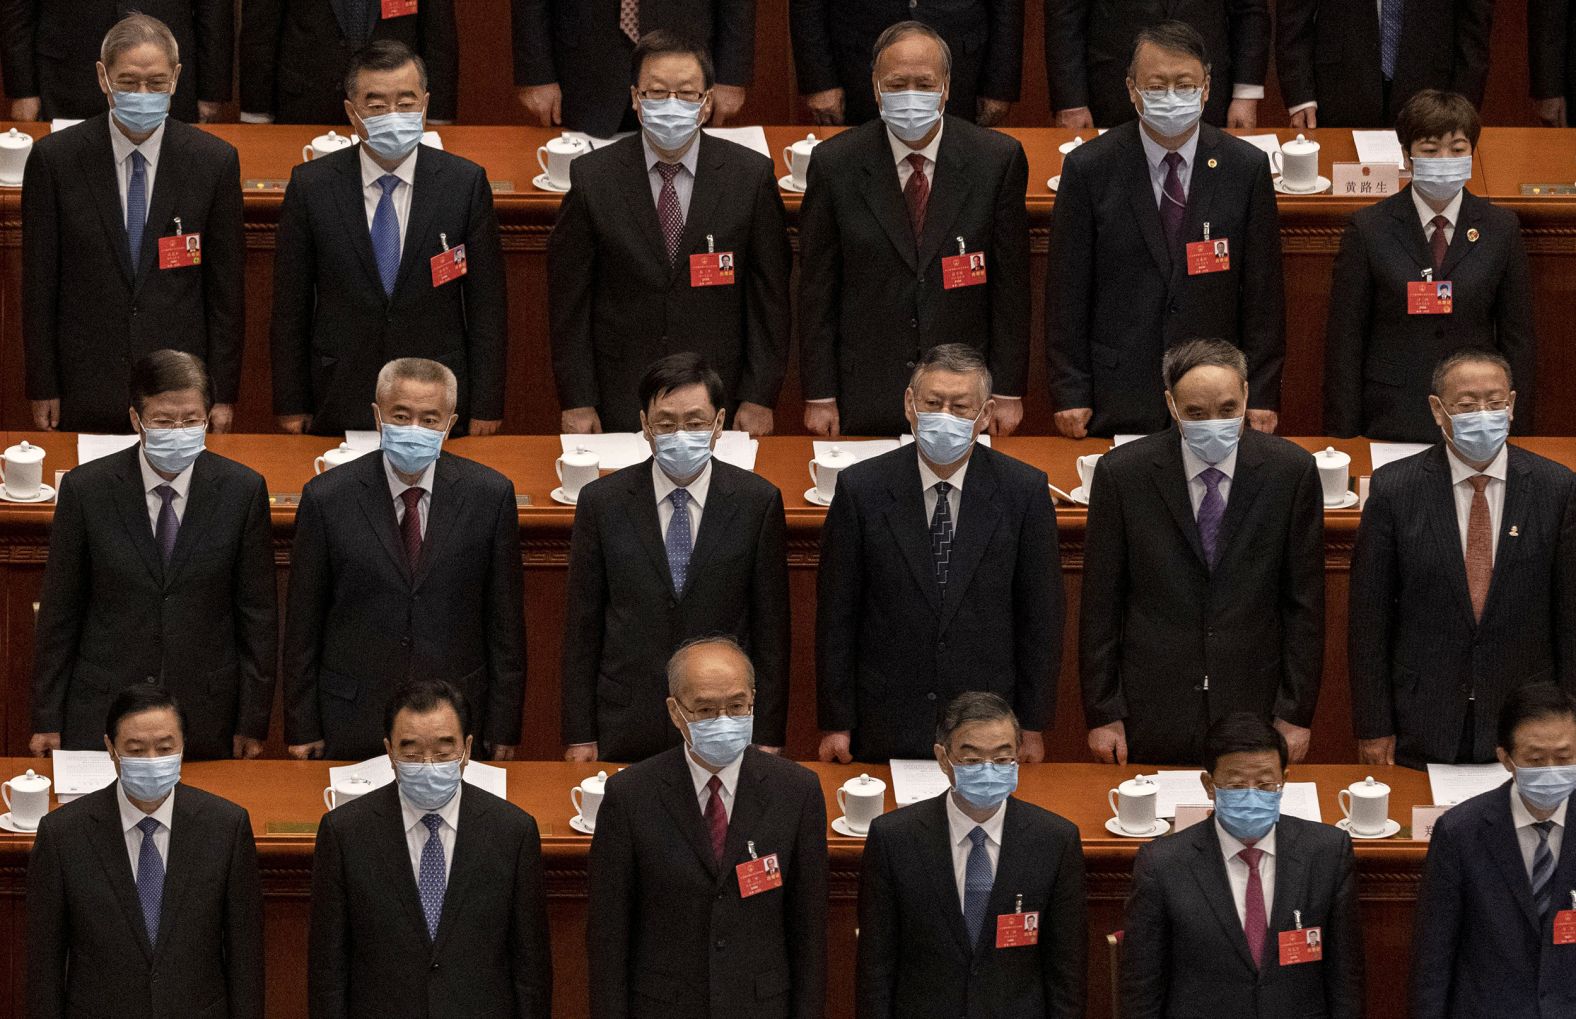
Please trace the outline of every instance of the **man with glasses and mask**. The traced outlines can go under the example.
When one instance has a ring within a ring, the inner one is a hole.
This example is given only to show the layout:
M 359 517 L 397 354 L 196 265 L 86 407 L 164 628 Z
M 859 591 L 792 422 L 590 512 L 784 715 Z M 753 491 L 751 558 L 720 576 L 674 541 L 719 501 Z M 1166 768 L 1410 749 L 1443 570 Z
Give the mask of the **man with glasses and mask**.
M 1254 430 L 1275 431 L 1284 354 L 1284 331 L 1281 241 L 1273 186 L 1264 152 L 1199 120 L 1214 85 L 1203 38 L 1185 23 L 1169 21 L 1138 31 L 1128 70 L 1128 94 L 1140 117 L 1078 147 L 1065 159 L 1054 209 L 1045 295 L 1049 379 L 1057 432 L 1068 438 L 1154 432 L 1166 427 L 1161 380 L 1155 369 L 1165 350 L 1194 337 L 1220 337 L 1243 350 L 1252 369 L 1247 419 Z
M 685 743 L 609 777 L 590 851 L 587 949 L 591 1015 L 604 1019 L 633 1016 L 683 1016 L 687 1019 L 821 1019 L 826 999 L 827 861 L 825 802 L 818 777 L 806 768 L 753 748 L 754 670 L 746 653 L 729 638 L 708 638 L 685 645 L 667 663 L 667 715 Z
M 951 343 L 932 348 L 919 358 L 902 401 L 914 444 L 858 463 L 841 472 L 822 533 L 816 627 L 820 760 L 844 762 L 929 757 L 934 745 L 934 721 L 941 709 L 960 693 L 976 689 L 998 694 L 1012 706 L 1024 728 L 1018 756 L 1032 764 L 1044 759 L 1043 731 L 1052 723 L 1062 646 L 1063 601 L 1056 522 L 1044 473 L 976 442 L 993 412 L 991 371 L 973 346 Z
M 781 749 L 786 737 L 789 674 L 790 610 L 783 496 L 771 482 L 714 458 L 726 400 L 721 379 L 697 354 L 682 352 L 655 362 L 641 381 L 639 421 L 653 457 L 584 486 L 578 495 L 570 554 L 561 675 L 563 734 L 568 761 L 638 761 L 680 743 L 680 733 L 663 718 L 665 663 L 676 648 L 697 637 L 729 633 L 750 653 L 757 674 L 755 741 L 766 748 Z
M 860 883 L 856 1007 L 861 1019 L 934 1019 L 1001 1014 L 1010 1001 L 1012 1014 L 1057 1019 L 1084 1019 L 1087 939 L 1084 860 L 1077 827 L 1064 818 L 1011 796 L 1018 784 L 1019 725 L 1009 705 L 995 694 L 972 692 L 956 697 L 939 717 L 933 754 L 952 787 L 942 795 L 877 817 L 869 828 Z
M 427 70 L 423 60 L 398 41 L 377 40 L 355 55 L 346 74 L 343 110 L 361 143 L 296 166 L 280 213 L 274 268 L 271 344 L 274 412 L 283 431 L 327 435 L 375 427 L 366 399 L 383 364 L 394 357 L 424 357 L 442 362 L 459 377 L 459 434 L 494 434 L 503 417 L 507 310 L 502 255 L 491 190 L 480 165 L 421 143 L 429 101 Z
M 964 339 L 986 359 L 997 386 L 983 426 L 993 434 L 1011 434 L 1022 421 L 1028 366 L 1029 283 L 1026 156 L 1016 140 L 946 113 L 951 87 L 952 53 L 937 31 L 915 20 L 891 25 L 875 42 L 871 77 L 881 116 L 816 146 L 800 216 L 800 282 L 797 296 L 805 427 L 815 435 L 897 435 L 906 429 L 896 398 L 921 355 L 935 345 Z M 971 255 L 984 255 L 983 272 L 969 272 Z
M 308 998 L 313 1017 L 487 1015 L 542 1019 L 550 1017 L 552 969 L 543 864 L 537 822 L 520 808 L 462 779 L 472 751 L 467 699 L 455 686 L 437 679 L 414 679 L 395 691 L 383 715 L 384 744 L 396 781 L 330 811 L 318 824 L 313 865 L 308 962 Z
M 1134 865 L 1133 884 L 1126 908 L 1120 986 L 1121 1015 L 1137 1019 L 1190 1014 L 1230 1016 L 1234 1019 L 1272 1019 L 1292 1015 L 1317 1015 L 1335 1019 L 1357 1019 L 1364 1014 L 1362 935 L 1359 922 L 1354 855 L 1349 835 L 1339 829 L 1281 814 L 1281 796 L 1289 774 L 1287 744 L 1279 732 L 1256 713 L 1232 713 L 1214 723 L 1204 744 L 1202 785 L 1215 806 L 1212 818 L 1141 847 Z
M 1169 349 L 1160 366 L 1174 427 L 1125 444 L 1099 458 L 1092 483 L 1080 607 L 1079 659 L 1090 752 L 1099 763 L 1189 763 L 1199 761 L 1207 729 L 1225 715 L 1243 710 L 1274 719 L 1295 763 L 1305 757 L 1322 676 L 1325 566 L 1322 489 L 1314 459 L 1288 440 L 1250 429 L 1243 418 L 1250 394 L 1249 367 L 1241 351 L 1223 340 L 1191 340 Z
M 711 59 L 703 47 L 677 34 L 658 30 L 641 38 L 631 65 L 630 102 L 642 125 L 639 133 L 577 159 L 570 166 L 572 186 L 562 205 L 548 247 L 550 333 L 563 433 L 639 430 L 637 392 L 644 366 L 672 351 L 694 351 L 712 365 L 737 403 L 727 408 L 731 426 L 758 436 L 774 431 L 773 412 L 786 370 L 789 342 L 788 283 L 791 259 L 783 207 L 772 162 L 741 145 L 702 133 L 701 127 L 712 114 L 714 81 Z
M 98 748 L 103 716 L 111 700 L 124 688 L 158 682 L 185 704 L 184 747 L 188 758 L 256 758 L 267 736 L 275 690 L 277 638 L 276 582 L 267 485 L 256 471 L 205 449 L 213 402 L 213 386 L 200 360 L 187 353 L 160 349 L 139 360 L 130 372 L 130 426 L 141 438 L 133 447 L 79 466 L 67 473 L 57 500 L 36 628 L 31 701 L 31 754 Z
M 1507 697 L 1519 687 L 1547 681 L 1576 686 L 1576 476 L 1568 468 L 1505 442 L 1519 410 L 1511 367 L 1498 352 L 1472 347 L 1446 356 L 1434 369 L 1429 400 L 1437 438 L 1432 448 L 1375 470 L 1352 557 L 1348 656 L 1354 721 L 1361 761 L 1374 764 L 1489 763 L 1495 759 L 1495 725 Z
M 215 405 L 208 417 L 215 432 L 229 431 L 239 386 L 244 330 L 242 205 L 238 156 L 233 146 L 167 115 L 183 71 L 175 38 L 163 23 L 137 13 L 120 20 L 103 38 L 96 74 L 110 109 L 81 123 L 80 130 L 55 132 L 37 141 L 23 174 L 21 279 L 25 385 L 36 429 L 124 433 L 131 364 L 154 350 L 173 346 L 203 359 L 212 375 Z M 199 236 L 199 252 L 187 251 L 188 235 Z

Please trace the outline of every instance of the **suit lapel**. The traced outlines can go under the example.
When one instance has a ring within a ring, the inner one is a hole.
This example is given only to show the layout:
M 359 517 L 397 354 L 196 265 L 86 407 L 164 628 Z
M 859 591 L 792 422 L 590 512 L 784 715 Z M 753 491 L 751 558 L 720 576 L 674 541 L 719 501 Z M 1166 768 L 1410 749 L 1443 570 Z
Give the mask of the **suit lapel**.
M 147 506 L 147 495 L 136 458 L 142 455 L 140 443 L 120 454 L 123 458 L 119 478 L 114 494 L 114 499 L 131 543 L 143 561 L 153 580 L 162 587 L 166 574 L 161 552 L 156 544 Z
M 1516 794 L 1514 787 L 1508 784 L 1500 788 L 1493 810 L 1484 815 L 1481 835 L 1486 854 L 1494 859 L 1526 923 L 1536 931 L 1542 927 L 1532 899 L 1531 883 L 1512 819 L 1509 797 Z M 1565 854 L 1562 846 L 1562 857 L 1575 854 Z
M 1424 500 L 1428 519 L 1426 525 L 1436 547 L 1440 562 L 1448 564 L 1452 579 L 1451 585 L 1468 625 L 1476 626 L 1476 619 L 1472 609 L 1453 491 L 1452 475 L 1445 446 L 1441 443 L 1425 454 L 1423 465 L 1431 491 L 1430 497 Z
M 781 848 L 755 840 L 761 835 L 761 824 L 768 805 L 767 793 L 763 784 L 765 776 L 758 766 L 753 749 L 747 749 L 743 757 L 737 782 L 719 878 L 725 881 L 734 866 L 749 859 L 749 842 L 756 841 L 755 848 L 758 856 L 765 856 Z
M 79 162 L 84 178 L 90 181 L 90 189 L 101 218 L 107 240 L 128 285 L 134 284 L 134 270 L 129 251 L 129 241 L 120 199 L 118 171 L 108 131 L 117 130 L 105 115 L 86 122 L 81 126 L 87 134 L 88 145 L 79 152 Z
M 1519 550 L 1519 537 L 1513 537 L 1510 531 L 1523 523 L 1522 516 L 1530 502 L 1532 483 L 1530 469 L 1515 447 L 1507 447 L 1506 482 L 1498 545 L 1495 553 L 1491 584 L 1484 608 L 1484 618 L 1487 619 L 1496 602 L 1507 596 L 1506 585 L 1513 582 L 1510 575 Z
M 1217 546 L 1220 561 L 1232 552 L 1234 542 L 1262 487 L 1263 479 L 1263 461 L 1255 436 L 1251 437 L 1244 422 L 1244 434 L 1239 444 L 1236 464 L 1222 521 Z
M 1250 972 L 1258 971 L 1249 949 L 1227 876 L 1221 846 L 1213 822 L 1208 822 L 1202 839 L 1194 845 L 1199 855 L 1191 870 L 1205 899 L 1214 913 L 1225 936 Z
M 1423 270 L 1432 270 L 1432 253 L 1416 208 L 1416 204 L 1409 187 L 1391 200 L 1390 210 L 1394 219 L 1394 235 L 1400 246 L 1418 266 L 1418 278 L 1422 279 Z
M 908 563 L 916 583 L 934 611 L 939 614 L 943 608 L 941 592 L 935 578 L 935 568 L 930 545 L 929 522 L 926 518 L 924 498 L 918 470 L 917 452 L 909 451 L 899 456 L 899 466 L 890 485 L 891 498 L 884 511 L 885 520 Z
M 993 885 L 979 942 L 975 947 L 975 952 L 989 952 L 994 950 L 998 917 L 1017 912 L 1017 897 L 1025 891 L 1029 875 L 1037 869 L 1044 869 L 1051 861 L 1030 859 L 1025 846 L 1026 824 L 1014 798 L 1009 797 L 1002 808 L 1007 811 L 1003 821 L 1001 846 Z
M 1138 133 L 1140 129 L 1135 121 L 1131 129 L 1120 127 L 1113 130 L 1126 131 L 1122 141 L 1128 152 L 1124 160 L 1130 206 L 1156 267 L 1162 276 L 1169 280 L 1172 274 L 1172 258 L 1167 246 L 1145 151 Z
M 956 244 L 957 238 L 952 229 L 972 189 L 975 178 L 969 165 L 958 150 L 957 127 L 950 131 L 943 130 L 937 153 L 935 177 L 927 205 L 924 228 L 919 243 L 918 266 L 928 266 L 942 253 L 954 253 L 947 245 Z M 964 236 L 964 244 L 977 250 L 982 246 L 983 238 Z
M 1460 263 L 1478 246 L 1472 237 L 1482 219 L 1482 200 L 1463 190 L 1462 200 L 1452 238 L 1447 250 L 1445 262 L 1438 277 L 1442 280 L 1451 280 Z
M 957 885 L 952 849 L 951 831 L 947 816 L 945 798 L 952 794 L 948 792 L 915 806 L 927 834 L 919 843 L 924 869 L 930 873 L 935 883 L 936 905 L 942 915 L 942 920 L 951 933 L 960 954 L 966 958 L 974 955 L 974 948 L 969 942 Z
M 428 266 L 431 258 L 441 250 L 439 239 L 433 235 L 432 225 L 438 203 L 445 198 L 441 159 L 435 155 L 436 150 L 425 150 L 418 145 L 409 216 L 402 253 L 396 292 L 414 276 L 414 287 L 431 286 L 430 274 L 424 282 L 421 269 Z M 457 243 L 460 239 L 456 238 L 450 243 Z
M 864 161 L 866 176 L 862 192 L 863 199 L 878 223 L 887 234 L 894 248 L 911 270 L 918 270 L 918 249 L 907 207 L 898 183 L 898 174 L 893 160 L 884 125 L 876 124 L 869 129 L 869 150 Z
M 1172 261 L 1173 271 L 1183 277 L 1187 275 L 1185 247 L 1189 240 L 1204 238 L 1204 225 L 1210 222 L 1212 203 L 1216 193 L 1219 171 L 1211 159 L 1220 138 L 1218 130 L 1207 124 L 1201 124 L 1189 179 L 1188 195 L 1179 249 Z
M 397 792 L 397 784 L 391 784 L 377 802 L 375 812 L 379 820 L 377 830 L 372 833 L 378 867 L 382 871 L 385 885 L 399 901 L 418 938 L 431 943 L 412 866 L 401 804 Z M 447 910 L 447 890 L 445 896 L 445 914 Z M 460 843 L 456 837 L 456 852 Z M 451 866 L 451 877 L 456 868 Z
M 183 192 L 185 180 L 184 149 L 181 132 L 187 126 L 169 117 L 166 123 L 152 193 L 149 197 L 148 213 L 136 266 L 135 289 L 139 290 L 143 284 L 157 268 L 158 240 L 167 230 L 173 232 L 173 218 L 176 213 L 176 196 Z
M 382 281 L 371 245 L 370 230 L 366 214 L 361 174 L 360 145 L 342 151 L 348 154 L 338 163 L 339 179 L 333 190 L 342 220 L 342 229 L 361 262 L 369 283 L 382 293 Z M 415 194 L 411 205 L 415 207 Z
M 1174 429 L 1164 433 L 1169 437 L 1157 452 L 1153 462 L 1154 470 L 1152 477 L 1158 491 L 1201 566 L 1207 567 L 1197 524 L 1192 509 L 1180 446 L 1181 439 Z
M 191 797 L 183 794 L 183 788 L 178 784 L 174 790 L 168 854 L 161 904 L 158 942 L 153 948 L 154 961 L 158 961 L 170 939 L 173 925 L 178 921 L 181 906 L 191 881 L 192 872 L 203 860 L 201 847 L 196 844 L 199 834 L 196 827 L 200 823 L 200 812 L 192 806 Z
M 429 505 L 429 515 L 422 544 L 422 552 L 413 581 L 413 590 L 419 590 L 459 519 L 463 514 L 468 493 L 454 475 L 456 467 L 452 456 L 441 453 L 434 470 L 433 489 Z
M 359 458 L 356 462 L 367 464 L 361 479 L 363 486 L 359 501 L 370 528 L 394 564 L 396 569 L 407 584 L 411 584 L 413 580 L 408 559 L 398 536 L 399 526 L 386 479 L 382 453 Z M 435 493 L 433 503 L 437 502 Z
M 691 578 L 698 576 L 707 562 L 716 557 L 718 548 L 728 534 L 733 533 L 732 522 L 738 512 L 737 500 L 731 497 L 735 490 L 731 479 L 721 470 L 719 462 L 714 460 L 706 500 L 691 556 L 687 575 Z M 681 600 L 693 586 L 687 584 L 686 591 L 679 593 Z
M 722 872 L 713 854 L 709 835 L 704 829 L 698 798 L 684 755 L 689 751 L 682 746 L 671 752 L 671 764 L 665 766 L 664 781 L 661 796 L 663 805 L 687 840 L 701 864 L 715 882 Z
M 689 287 L 687 253 L 705 250 L 705 227 L 714 222 L 713 212 L 725 187 L 722 143 L 701 131 L 698 138 L 697 171 L 694 178 L 690 201 L 677 249 L 677 255 L 670 264 L 669 286 Z M 726 240 L 718 242 L 726 246 Z
M 473 892 L 480 855 L 486 846 L 488 834 L 486 816 L 492 805 L 469 789 L 462 789 L 453 853 L 434 949 L 435 956 L 442 952 L 459 918 L 466 916 L 465 903 Z
M 631 472 L 624 509 L 627 521 L 643 547 L 662 587 L 672 594 L 672 578 L 656 506 L 655 488 L 652 471 L 656 468 L 649 458 L 639 470 Z M 704 533 L 707 516 L 702 516 L 702 533 Z
M 1562 843 L 1560 855 L 1552 878 L 1555 910 L 1563 910 L 1569 908 L 1576 908 L 1576 900 L 1572 900 L 1571 896 L 1576 893 L 1576 845 L 1567 852 L 1566 843 Z M 1570 819 L 1576 816 L 1576 795 L 1567 801 L 1566 815 L 1567 821 L 1565 831 L 1569 832 Z
M 125 831 L 121 826 L 118 803 L 118 795 L 112 785 L 94 806 L 96 824 L 91 825 L 89 837 L 104 869 L 110 890 L 121 907 L 145 958 L 151 963 L 153 950 L 146 931 L 146 924 L 137 893 L 129 859 Z
M 165 569 L 166 583 L 172 585 L 179 577 L 192 552 L 192 548 L 206 531 L 206 524 L 215 511 L 219 496 L 217 480 L 212 471 L 212 453 L 201 453 L 193 466 L 187 496 L 187 503 L 181 516 L 176 541 L 169 564 Z
M 1001 514 L 995 499 L 997 482 L 992 450 L 977 444 L 972 454 L 964 488 L 959 495 L 958 521 L 949 559 L 947 594 L 943 600 L 940 629 L 944 631 L 964 600 L 970 583 L 1000 522 Z
M 1297 929 L 1297 912 L 1308 913 L 1309 895 L 1309 868 L 1294 827 L 1281 823 L 1276 826 L 1275 889 L 1272 903 L 1267 915 L 1268 928 L 1264 949 L 1264 960 L 1260 967 L 1261 975 L 1272 973 L 1278 968 L 1278 932 Z
M 618 143 L 626 146 L 624 153 L 626 179 L 619 189 L 624 196 L 630 221 L 636 224 L 652 254 L 654 264 L 668 267 L 664 277 L 671 280 L 671 269 L 656 206 L 652 198 L 650 175 L 645 162 L 644 146 L 638 134 L 626 142 Z

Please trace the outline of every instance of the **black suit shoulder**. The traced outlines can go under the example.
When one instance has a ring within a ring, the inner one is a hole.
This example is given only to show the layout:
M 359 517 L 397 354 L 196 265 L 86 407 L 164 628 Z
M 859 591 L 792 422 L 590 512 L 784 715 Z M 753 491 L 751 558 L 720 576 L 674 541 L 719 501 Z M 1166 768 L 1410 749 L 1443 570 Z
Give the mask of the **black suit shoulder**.
M 732 486 L 736 497 L 740 496 L 757 501 L 763 501 L 768 503 L 781 496 L 780 490 L 770 481 L 754 473 L 713 458 L 713 485 L 720 478 L 726 479 L 726 483 Z
M 1532 473 L 1538 491 L 1546 493 L 1553 488 L 1568 493 L 1576 482 L 1576 473 L 1565 465 L 1511 444 L 1508 448 L 1508 467 L 1512 469 L 1525 469 Z
M 1283 814 L 1277 824 L 1279 831 L 1294 837 L 1299 847 L 1312 854 L 1337 860 L 1350 851 L 1351 840 L 1349 835 L 1332 825 L 1314 822 Z
M 438 465 L 438 471 L 448 471 L 455 481 L 471 486 L 476 486 L 489 493 L 501 493 L 507 491 L 512 498 L 514 491 L 513 482 L 505 475 L 493 468 L 468 458 L 445 452 L 441 453 Z
M 232 144 L 212 134 L 171 117 L 166 119 L 164 144 L 179 147 L 182 157 L 217 162 L 228 160 L 238 160 L 238 152 Z
M 1312 456 L 1307 450 L 1283 437 L 1253 430 L 1245 427 L 1240 442 L 1240 448 L 1264 458 L 1267 463 L 1299 473 L 1309 469 L 1314 469 Z
M 906 445 L 879 455 L 863 459 L 845 469 L 838 477 L 838 492 L 849 491 L 857 496 L 869 490 L 877 489 L 901 480 L 909 473 L 918 479 L 917 454 L 912 445 Z
M 238 825 L 249 816 L 245 808 L 225 798 L 198 788 L 182 783 L 176 788 L 176 810 L 199 812 L 219 827 L 229 828 Z
M 1045 491 L 1048 480 L 1045 472 L 1034 466 L 1007 454 L 999 452 L 982 444 L 977 444 L 971 456 L 971 469 L 977 463 L 988 463 L 998 482 L 1006 487 Z
M 1208 124 L 1200 124 L 1200 151 L 1206 142 L 1213 145 L 1209 155 L 1223 164 L 1226 169 L 1252 175 L 1263 173 L 1267 178 L 1270 174 L 1268 162 L 1263 151 L 1248 142 Z
M 333 500 L 344 497 L 347 491 L 353 495 L 361 485 L 383 480 L 384 475 L 382 454 L 376 450 L 364 454 L 340 466 L 309 479 L 302 492 L 304 498 L 309 495 L 316 500 Z
M 1031 835 L 1048 840 L 1081 843 L 1081 835 L 1077 825 L 1066 818 L 1040 806 L 1014 797 L 1008 803 L 1008 821 L 1019 823 L 1030 829 Z
M 765 776 L 766 780 L 781 788 L 793 788 L 803 795 L 821 796 L 820 778 L 817 774 L 802 765 L 777 755 L 765 753 L 749 746 L 745 752 L 750 765 Z
M 1434 836 L 1458 837 L 1471 830 L 1486 820 L 1502 817 L 1508 822 L 1511 816 L 1508 788 L 1509 775 L 1506 783 L 1478 794 L 1452 807 L 1437 819 L 1434 828 Z
M 980 160 L 1003 164 L 1009 162 L 1021 152 L 1021 146 L 1016 139 L 1001 132 L 980 126 L 970 121 L 948 116 L 945 120 L 941 145 L 946 146 L 950 139 L 953 143 L 960 144 L 969 154 L 971 160 Z

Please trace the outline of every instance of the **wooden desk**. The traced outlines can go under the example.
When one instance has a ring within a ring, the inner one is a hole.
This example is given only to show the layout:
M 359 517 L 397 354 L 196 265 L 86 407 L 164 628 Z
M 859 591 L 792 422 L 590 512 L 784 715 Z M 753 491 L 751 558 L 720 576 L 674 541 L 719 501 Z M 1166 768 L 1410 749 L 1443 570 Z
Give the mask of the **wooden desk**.
M 182 779 L 248 807 L 257 839 L 264 889 L 270 1017 L 305 1016 L 306 943 L 313 836 L 298 830 L 320 818 L 329 765 L 323 762 L 254 761 L 187 764 Z M 1140 840 L 1118 839 L 1105 831 L 1106 791 L 1137 770 L 1083 764 L 1024 767 L 1020 797 L 1065 816 L 1080 827 L 1088 872 L 1089 932 L 1089 1009 L 1091 1019 L 1111 1015 L 1105 934 L 1122 927 L 1122 910 Z M 555 976 L 555 1016 L 585 1016 L 586 862 L 590 839 L 570 830 L 569 789 L 597 767 L 559 763 L 509 763 L 509 799 L 535 816 L 541 829 L 547 874 Z M 1367 997 L 1370 1016 L 1404 1015 L 1412 915 L 1426 846 L 1399 838 L 1356 843 L 1365 949 L 1370 962 Z M 857 888 L 863 842 L 829 832 L 830 869 L 828 1018 L 844 1019 L 852 1014 Z M 2 955 L 11 987 L 12 1014 L 20 1015 L 25 959 L 25 865 L 31 837 L 0 832 L 0 924 L 12 934 Z M 1355 765 L 1317 765 L 1293 769 L 1293 779 L 1318 782 L 1322 818 L 1329 823 L 1342 817 L 1336 797 L 1339 789 L 1370 774 L 1393 787 L 1389 816 L 1409 826 L 1412 805 L 1431 802 L 1426 775 L 1397 768 L 1365 768 Z M 838 815 L 833 791 L 846 779 L 863 772 L 890 779 L 885 766 L 811 765 L 821 776 L 831 819 Z M 12 775 L 47 762 L 0 759 L 0 775 Z

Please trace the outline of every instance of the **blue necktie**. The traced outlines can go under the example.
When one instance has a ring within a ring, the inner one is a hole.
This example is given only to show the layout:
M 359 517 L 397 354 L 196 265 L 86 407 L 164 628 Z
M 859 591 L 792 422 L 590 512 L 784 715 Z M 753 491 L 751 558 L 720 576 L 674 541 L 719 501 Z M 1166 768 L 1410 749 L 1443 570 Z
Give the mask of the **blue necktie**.
M 139 264 L 143 233 L 147 217 L 147 194 L 146 157 L 138 150 L 134 149 L 130 156 L 132 167 L 129 179 L 126 204 L 127 210 L 126 224 L 133 274 Z
M 376 182 L 382 189 L 382 194 L 378 201 L 371 226 L 371 241 L 380 277 L 386 296 L 392 296 L 397 280 L 401 257 L 398 218 L 393 201 L 393 192 L 401 180 L 393 174 L 385 174 Z
M 965 870 L 963 913 L 971 948 L 978 945 L 986 914 L 988 903 L 993 884 L 993 876 L 986 846 L 987 837 L 982 827 L 976 826 L 970 831 L 968 836 L 972 843 Z
M 1404 0 L 1381 0 L 1380 21 L 1381 47 L 1381 69 L 1384 80 L 1393 81 L 1401 37 L 1402 21 Z
M 931 546 L 937 583 L 944 590 L 948 579 L 950 552 L 953 539 L 953 525 L 948 497 L 952 486 L 946 482 L 938 482 L 935 486 L 937 499 L 930 526 Z
M 1553 896 L 1553 876 L 1555 868 L 1555 862 L 1548 840 L 1554 823 L 1551 819 L 1534 823 L 1532 827 L 1537 831 L 1539 842 L 1534 853 L 1531 877 L 1534 903 L 1540 920 L 1549 918 L 1552 914 Z
M 177 493 L 170 485 L 158 485 L 155 490 L 162 500 L 162 504 L 158 514 L 155 535 L 164 562 L 167 566 L 175 546 L 179 528 L 179 520 L 173 508 L 173 500 Z
M 158 938 L 165 867 L 154 840 L 154 836 L 160 825 L 159 821 L 150 816 L 139 821 L 136 827 L 142 832 L 143 838 L 139 852 L 136 882 L 138 897 L 144 916 L 146 930 L 150 944 L 156 944 Z
M 687 507 L 690 495 L 686 489 L 678 488 L 671 493 L 670 498 L 673 505 L 673 511 L 665 540 L 666 551 L 675 594 L 682 594 L 685 587 L 692 548 L 692 527 L 690 514 Z
M 435 940 L 441 918 L 446 885 L 444 849 L 438 833 L 443 820 L 437 813 L 426 813 L 421 819 L 429 833 L 421 854 L 418 881 L 418 889 L 422 908 L 430 938 Z
M 1225 508 L 1225 503 L 1218 486 L 1227 476 L 1215 467 L 1209 467 L 1199 475 L 1206 485 L 1206 492 L 1198 507 L 1197 522 L 1202 546 L 1208 566 L 1212 571 L 1219 560 L 1218 542 L 1219 532 Z

